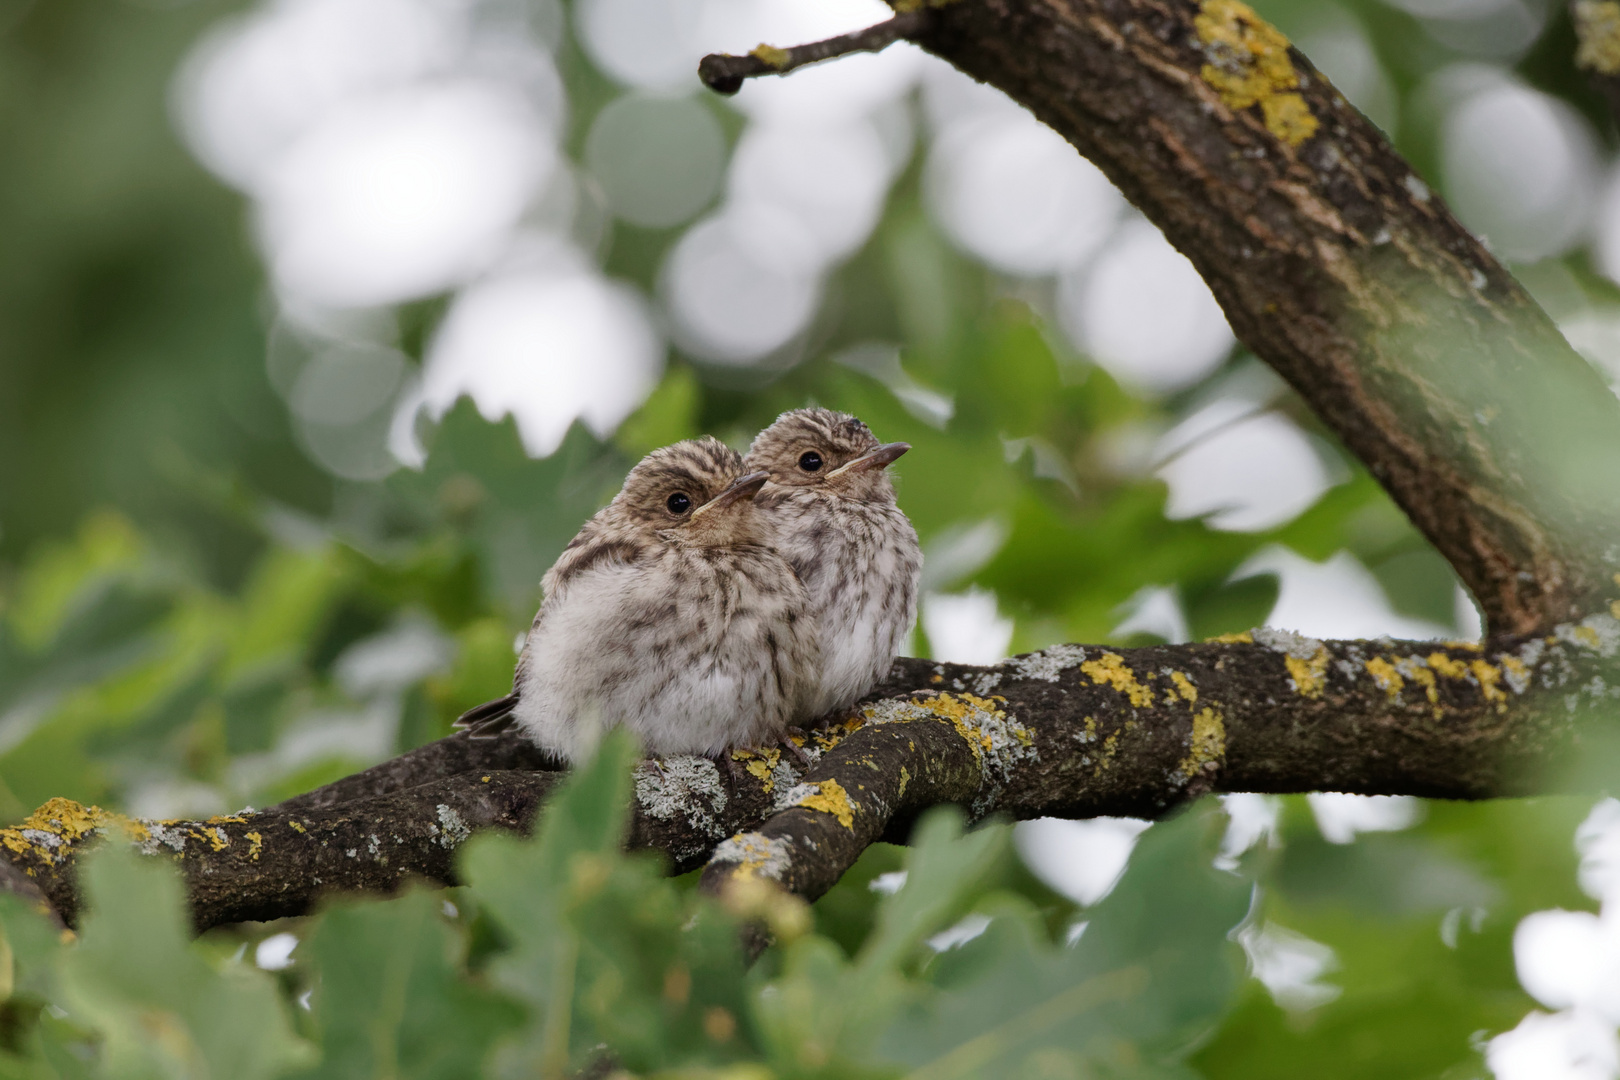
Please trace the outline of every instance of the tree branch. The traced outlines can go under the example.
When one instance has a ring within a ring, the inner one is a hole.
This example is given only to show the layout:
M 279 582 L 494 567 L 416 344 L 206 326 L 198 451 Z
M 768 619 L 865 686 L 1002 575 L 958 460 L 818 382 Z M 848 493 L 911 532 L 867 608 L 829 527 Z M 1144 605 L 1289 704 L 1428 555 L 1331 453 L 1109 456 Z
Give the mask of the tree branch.
M 1521 287 L 1386 141 L 1280 34 L 1235 0 L 956 0 L 930 8 L 933 17 L 908 37 L 975 78 L 1006 91 L 1093 161 L 1200 271 L 1240 339 L 1282 374 L 1373 474 L 1454 568 L 1482 606 L 1493 632 L 1533 632 L 1607 608 L 1620 591 L 1620 469 L 1620 402 Z
M 789 48 L 780 48 L 762 44 L 746 55 L 708 54 L 699 64 L 699 77 L 708 88 L 729 97 L 739 91 L 744 80 L 764 75 L 783 75 L 803 66 L 858 52 L 880 52 L 899 39 L 908 37 L 920 30 L 931 15 L 930 9 L 925 7 L 897 11 L 893 18 L 861 30 L 816 42 Z
M 1586 72 L 1591 83 L 1606 99 L 1612 115 L 1620 122 L 1620 4 L 1613 0 L 1572 0 L 1570 7 L 1578 42 L 1575 58 L 1576 65 Z
M 1159 817 L 1198 795 L 1218 791 L 1304 792 L 1324 790 L 1462 798 L 1531 794 L 1569 783 L 1558 771 L 1583 744 L 1592 715 L 1613 727 L 1609 685 L 1620 686 L 1620 621 L 1599 615 L 1547 637 L 1502 637 L 1481 646 L 1387 641 L 1329 643 L 1263 630 L 1251 640 L 1118 651 L 1064 645 L 987 668 L 902 659 L 859 718 L 812 735 L 805 749 L 814 762 L 807 775 L 779 751 L 744 757 L 741 783 L 700 757 L 643 762 L 637 769 L 630 846 L 665 852 L 676 872 L 705 865 L 705 887 L 718 890 L 740 875 L 769 877 L 812 899 L 831 887 L 866 846 L 878 839 L 904 840 L 916 815 L 940 802 L 962 805 L 972 818 L 1111 815 Z M 269 810 L 198 821 L 136 821 L 55 799 L 20 826 L 0 831 L 0 853 L 35 884 L 69 924 L 78 912 L 74 869 L 78 855 L 101 835 L 127 835 L 151 856 L 173 858 L 186 872 L 196 927 L 301 914 L 326 893 L 391 893 L 413 878 L 452 883 L 454 850 L 477 830 L 529 828 L 561 772 L 487 767 L 531 754 L 515 741 L 501 751 L 458 734 L 413 752 L 411 769 L 380 767 Z

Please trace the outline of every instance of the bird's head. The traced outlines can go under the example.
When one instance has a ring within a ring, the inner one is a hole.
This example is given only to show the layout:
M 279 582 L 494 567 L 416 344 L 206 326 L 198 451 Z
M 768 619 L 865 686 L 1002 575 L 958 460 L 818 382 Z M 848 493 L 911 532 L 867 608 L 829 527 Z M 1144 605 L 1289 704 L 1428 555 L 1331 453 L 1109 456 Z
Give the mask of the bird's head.
M 685 545 L 703 547 L 764 542 L 767 529 L 752 501 L 768 478 L 764 472 L 745 473 L 741 456 L 714 438 L 706 436 L 655 450 L 633 468 L 611 507 L 623 526 L 650 536 L 655 534 Z
M 886 467 L 911 448 L 904 442 L 881 444 L 859 418 L 824 408 L 810 407 L 786 412 L 756 437 L 744 461 L 746 469 L 767 471 L 773 484 L 861 501 L 893 501 L 895 492 Z

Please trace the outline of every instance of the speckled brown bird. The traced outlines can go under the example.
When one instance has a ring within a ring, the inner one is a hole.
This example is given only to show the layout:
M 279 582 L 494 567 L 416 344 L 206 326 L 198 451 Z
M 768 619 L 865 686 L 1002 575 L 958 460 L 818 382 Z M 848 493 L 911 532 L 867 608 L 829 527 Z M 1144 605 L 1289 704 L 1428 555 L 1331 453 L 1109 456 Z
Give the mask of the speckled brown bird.
M 899 507 L 887 467 L 910 448 L 905 442 L 881 444 L 861 420 L 823 407 L 788 411 L 757 436 L 744 460 L 745 468 L 769 472 L 770 482 L 755 501 L 772 516 L 779 548 L 807 586 L 820 637 L 821 661 L 813 715 L 819 718 L 848 708 L 886 674 L 915 621 L 922 557 L 915 529 Z
M 708 436 L 653 451 L 631 471 L 616 498 L 585 525 L 542 580 L 544 598 L 518 661 L 512 694 L 468 711 L 457 724 L 486 736 L 517 724 L 541 747 L 572 763 L 589 754 L 603 729 L 619 725 L 637 734 L 650 755 L 699 754 L 714 757 L 731 748 L 761 745 L 779 739 L 787 726 L 810 717 L 815 700 L 818 637 L 805 585 L 771 544 L 771 524 L 754 499 L 766 481 L 765 472 L 746 473 L 740 454 Z

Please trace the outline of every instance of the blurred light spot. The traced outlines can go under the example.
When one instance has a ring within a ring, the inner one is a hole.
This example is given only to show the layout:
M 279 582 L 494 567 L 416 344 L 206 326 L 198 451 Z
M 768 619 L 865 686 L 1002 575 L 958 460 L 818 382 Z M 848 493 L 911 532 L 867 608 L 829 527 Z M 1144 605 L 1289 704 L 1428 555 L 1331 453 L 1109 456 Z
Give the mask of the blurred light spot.
M 1152 823 L 1138 819 L 1099 817 L 1086 820 L 1043 818 L 1018 823 L 1014 830 L 1015 843 L 1022 858 L 1032 873 L 1055 891 L 1082 905 L 1095 904 L 1110 892 L 1123 873 L 1137 839 Z
M 264 185 L 260 227 L 278 285 L 286 292 L 336 307 L 381 305 L 429 295 L 465 281 L 494 260 L 538 185 L 553 166 L 554 154 L 538 117 L 515 95 L 496 86 L 461 82 L 364 99 L 339 107 L 279 161 Z
M 954 399 L 950 396 L 920 385 L 902 368 L 898 346 L 870 342 L 853 346 L 833 356 L 833 361 L 867 374 L 883 383 L 896 397 L 911 415 L 942 431 L 955 412 Z
M 284 970 L 293 964 L 292 954 L 299 943 L 298 937 L 290 933 L 279 933 L 262 940 L 255 949 L 255 964 L 263 970 L 272 971 Z
M 881 215 L 890 177 L 888 158 L 876 130 L 864 121 L 831 126 L 752 125 L 738 142 L 730 168 L 729 195 L 737 204 L 775 207 L 798 222 L 809 247 L 798 237 L 783 255 L 809 257 L 798 269 L 815 273 L 855 252 L 865 241 Z M 743 238 L 762 257 L 779 257 L 768 231 Z
M 668 257 L 662 273 L 663 291 L 681 344 L 696 355 L 724 363 L 748 363 L 782 348 L 808 325 L 820 296 L 819 275 L 806 267 L 815 264 L 814 243 L 796 219 L 778 210 L 751 208 L 709 218 L 687 230 Z M 766 240 L 793 254 L 776 258 L 758 250 Z
M 925 593 L 947 588 L 968 577 L 989 563 L 1001 549 L 1010 533 L 1007 523 L 997 518 L 988 518 L 975 522 L 956 522 L 933 534 L 925 544 L 921 586 Z
M 712 200 L 718 189 L 726 149 L 724 135 L 710 110 L 691 100 L 625 96 L 609 104 L 594 120 L 585 147 L 585 162 L 603 188 L 614 215 L 635 225 L 664 229 L 690 219 Z
M 1141 219 L 1128 223 L 1088 270 L 1063 276 L 1058 295 L 1060 322 L 1071 340 L 1124 385 L 1164 393 L 1190 385 L 1215 370 L 1235 343 L 1223 313 L 1192 264 L 1169 244 L 1155 227 Z
M 1598 915 L 1581 911 L 1548 910 L 1532 913 L 1519 922 L 1514 935 L 1514 954 L 1519 980 L 1525 990 L 1547 1007 L 1557 1009 L 1574 1008 L 1591 1011 L 1604 1017 L 1611 1026 L 1620 1021 L 1620 935 Z
M 1324 975 L 1338 967 L 1333 948 L 1288 929 L 1268 922 L 1244 926 L 1235 936 L 1248 958 L 1251 974 L 1265 986 L 1279 1006 L 1292 1010 L 1308 1010 L 1334 1000 L 1342 993 L 1341 988 L 1317 981 Z
M 1512 59 L 1531 45 L 1539 35 L 1545 19 L 1548 4 L 1541 0 L 1527 3 L 1522 0 L 1388 0 L 1395 6 L 1423 19 L 1425 29 L 1436 40 L 1455 50 L 1481 56 Z
M 1611 386 L 1620 387 L 1620 308 L 1588 308 L 1560 322 L 1559 327 L 1571 345 L 1600 370 Z M 1600 268 L 1611 279 L 1620 281 L 1620 184 L 1613 184 L 1606 196 L 1603 216 L 1599 228 L 1598 252 Z
M 1372 45 L 1358 20 L 1336 4 L 1316 3 L 1310 8 L 1311 29 L 1296 35 L 1296 44 L 1312 62 L 1356 108 L 1392 138 L 1395 134 L 1400 111 L 1395 89 L 1381 66 Z
M 697 66 L 705 52 L 696 32 L 702 24 L 703 0 L 585 0 L 576 7 L 580 43 L 598 68 L 623 84 L 644 89 L 667 89 L 695 83 Z
M 426 677 L 447 670 L 455 655 L 455 644 L 428 619 L 419 615 L 406 617 L 389 629 L 356 642 L 341 653 L 333 666 L 337 682 L 351 699 L 359 700 L 379 693 L 396 693 Z
M 321 467 L 341 478 L 358 481 L 376 481 L 396 471 L 401 462 L 391 451 L 393 419 L 391 410 L 381 409 L 356 422 L 331 424 L 318 421 L 295 413 L 294 431 L 300 445 Z
M 451 69 L 466 34 L 447 6 L 416 0 L 276 0 L 243 17 L 222 21 L 205 36 L 183 65 L 177 85 L 176 109 L 191 148 L 208 167 L 240 188 L 253 190 L 286 147 L 325 117 L 333 106 L 351 97 L 399 87 Z
M 904 886 L 908 875 L 906 870 L 885 872 L 869 881 L 869 890 L 884 895 L 894 895 Z
M 932 145 L 925 185 L 933 212 L 951 238 L 964 249 L 998 269 L 1014 275 L 1041 276 L 1084 264 L 1114 230 L 1125 205 L 1122 197 L 1104 175 L 1055 132 L 1027 113 L 972 116 L 945 128 Z
M 936 660 L 965 664 L 991 664 L 1005 658 L 1014 632 L 1014 622 L 998 614 L 996 595 L 993 591 L 974 588 L 962 594 L 929 593 L 922 596 L 920 621 L 929 641 L 931 657 Z
M 1156 471 L 1170 488 L 1165 513 L 1170 519 L 1204 518 L 1209 527 L 1227 531 L 1262 531 L 1290 521 L 1314 504 L 1331 484 L 1328 470 L 1308 437 L 1286 418 L 1273 412 L 1234 421 L 1195 442 Z M 1165 440 L 1173 446 L 1181 438 L 1174 430 Z
M 1575 846 L 1581 857 L 1578 878 L 1582 888 L 1589 896 L 1606 901 L 1612 899 L 1620 906 L 1620 801 L 1606 797 L 1596 804 L 1575 834 Z
M 980 936 L 989 927 L 991 920 L 988 916 L 978 913 L 970 913 L 945 930 L 927 939 L 927 945 L 936 952 L 942 952 L 958 947 Z
M 1138 633 L 1154 635 L 1170 645 L 1185 642 L 1189 639 L 1189 629 L 1175 588 L 1167 586 L 1144 586 L 1122 605 L 1119 612 L 1125 617 L 1110 632 L 1110 637 L 1118 640 Z
M 1230 820 L 1223 838 L 1221 850 L 1213 863 L 1218 869 L 1235 870 L 1242 855 L 1262 842 L 1273 848 L 1280 846 L 1280 827 L 1281 801 L 1274 796 L 1249 793 L 1220 795 L 1221 803 Z
M 1600 1017 L 1578 1012 L 1565 1012 L 1552 1015 L 1533 1010 L 1514 1029 L 1490 1040 L 1485 1053 L 1487 1064 L 1498 1080 L 1611 1080 L 1620 1074 L 1620 1043 L 1611 1024 Z
M 1233 573 L 1233 581 L 1262 573 L 1275 573 L 1279 580 L 1279 597 L 1265 624 L 1320 638 L 1335 639 L 1370 639 L 1383 636 L 1418 640 L 1451 637 L 1451 628 L 1396 614 L 1378 580 L 1350 552 L 1340 551 L 1322 563 L 1313 562 L 1280 545 L 1269 545 L 1245 562 Z
M 1567 104 L 1539 91 L 1505 80 L 1458 102 L 1446 116 L 1441 135 L 1441 159 L 1447 197 L 1460 219 L 1487 238 L 1497 254 L 1516 261 L 1532 261 L 1561 253 L 1580 241 L 1589 224 L 1597 181 L 1596 141 L 1583 119 Z
M 1480 610 L 1467 590 L 1459 583 L 1454 590 L 1454 624 L 1453 636 L 1459 640 L 1470 641 L 1482 641 L 1485 635 L 1484 621 Z
M 338 425 L 357 423 L 387 405 L 399 387 L 406 368 L 405 358 L 395 350 L 377 346 L 356 345 L 323 350 L 312 357 L 302 368 L 292 388 L 290 404 L 302 418 L 323 424 Z
M 1401 831 L 1417 823 L 1423 816 L 1422 801 L 1409 796 L 1362 795 L 1334 792 L 1320 792 L 1308 795 L 1307 799 L 1323 837 L 1333 844 L 1349 844 L 1360 832 Z
M 511 414 L 528 453 L 541 458 L 556 450 L 574 419 L 581 419 L 598 437 L 605 437 L 647 397 L 663 368 L 663 347 L 638 294 L 630 287 L 584 272 L 531 271 L 494 278 L 468 287 L 454 302 L 430 347 L 423 382 L 423 400 L 431 415 L 443 415 L 463 393 L 471 397 L 486 420 Z

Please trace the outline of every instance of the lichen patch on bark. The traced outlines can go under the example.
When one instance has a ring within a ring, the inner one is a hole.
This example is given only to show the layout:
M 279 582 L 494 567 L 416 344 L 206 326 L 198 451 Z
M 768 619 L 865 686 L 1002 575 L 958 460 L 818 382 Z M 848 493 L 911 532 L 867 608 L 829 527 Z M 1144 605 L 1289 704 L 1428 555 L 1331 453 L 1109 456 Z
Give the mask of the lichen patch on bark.
M 1203 0 L 1193 23 L 1206 60 L 1199 75 L 1218 93 L 1223 103 L 1236 111 L 1259 105 L 1268 132 L 1287 145 L 1298 146 L 1317 132 L 1319 122 L 1298 90 L 1302 80 L 1290 57 L 1288 39 L 1239 0 Z

